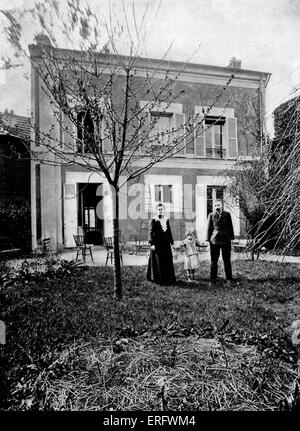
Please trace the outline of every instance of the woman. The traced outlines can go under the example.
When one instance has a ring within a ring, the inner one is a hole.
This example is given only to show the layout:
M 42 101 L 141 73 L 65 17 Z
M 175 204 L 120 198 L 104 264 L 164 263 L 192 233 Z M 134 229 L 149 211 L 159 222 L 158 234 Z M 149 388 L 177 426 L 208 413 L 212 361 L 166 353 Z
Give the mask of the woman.
M 147 280 L 154 282 L 160 285 L 166 285 L 166 286 L 174 284 L 176 280 L 174 271 L 173 260 L 171 245 L 173 245 L 173 239 L 168 219 L 164 217 L 164 208 L 163 204 L 158 204 L 156 208 L 158 215 L 152 219 L 149 228 L 149 242 L 151 246 L 147 272 Z

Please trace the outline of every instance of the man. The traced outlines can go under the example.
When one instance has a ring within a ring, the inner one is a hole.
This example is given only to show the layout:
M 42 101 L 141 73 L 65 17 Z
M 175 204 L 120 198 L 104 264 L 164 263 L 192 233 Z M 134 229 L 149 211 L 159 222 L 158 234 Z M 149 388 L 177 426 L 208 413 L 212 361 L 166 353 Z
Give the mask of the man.
M 227 282 L 229 285 L 232 280 L 231 255 L 231 242 L 234 238 L 234 234 L 231 216 L 229 212 L 223 211 L 223 205 L 222 201 L 218 200 L 214 202 L 214 211 L 208 215 L 207 237 L 206 239 L 210 244 L 211 268 L 210 278 L 211 284 L 216 282 L 218 269 L 218 261 L 220 254 L 220 249 L 222 252 L 222 256 Z

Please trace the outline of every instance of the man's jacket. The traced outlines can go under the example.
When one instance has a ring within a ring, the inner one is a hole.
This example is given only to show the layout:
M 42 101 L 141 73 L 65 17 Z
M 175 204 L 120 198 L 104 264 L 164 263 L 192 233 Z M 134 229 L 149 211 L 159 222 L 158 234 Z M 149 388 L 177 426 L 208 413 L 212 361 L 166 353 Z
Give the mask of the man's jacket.
M 234 234 L 231 216 L 229 212 L 223 211 L 219 215 L 215 212 L 209 214 L 208 218 L 207 233 L 206 240 L 211 242 L 212 244 L 223 245 L 230 244 L 234 238 Z

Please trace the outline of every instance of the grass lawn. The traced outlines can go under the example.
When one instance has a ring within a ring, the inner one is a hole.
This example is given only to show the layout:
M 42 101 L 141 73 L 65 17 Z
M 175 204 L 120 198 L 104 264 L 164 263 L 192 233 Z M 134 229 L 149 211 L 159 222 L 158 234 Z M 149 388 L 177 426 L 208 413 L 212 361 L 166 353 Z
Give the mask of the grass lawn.
M 17 279 L 11 280 L 3 272 L 0 290 L 0 319 L 7 324 L 7 344 L 0 347 L 0 359 L 5 370 L 2 377 L 2 408 L 16 410 L 162 410 L 278 410 L 280 401 L 291 394 L 297 378 L 297 353 L 290 341 L 289 327 L 294 320 L 300 317 L 299 293 L 300 269 L 296 266 L 271 262 L 233 261 L 233 272 L 237 282 L 228 288 L 221 281 L 214 289 L 208 286 L 209 264 L 205 262 L 198 274 L 198 281 L 193 285 L 185 282 L 185 273 L 180 263 L 176 267 L 177 283 L 175 287 L 159 287 L 145 281 L 145 267 L 127 267 L 123 268 L 124 300 L 118 302 L 113 297 L 113 268 L 75 268 L 66 266 L 54 271 L 50 265 L 45 274 L 29 274 L 25 270 L 19 274 Z

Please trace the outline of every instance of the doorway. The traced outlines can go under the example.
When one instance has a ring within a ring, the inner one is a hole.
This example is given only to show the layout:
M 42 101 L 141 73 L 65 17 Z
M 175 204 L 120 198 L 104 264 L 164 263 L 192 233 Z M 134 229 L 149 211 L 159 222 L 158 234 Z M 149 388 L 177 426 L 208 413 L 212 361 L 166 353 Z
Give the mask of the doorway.
M 98 204 L 103 198 L 103 185 L 99 183 L 77 183 L 78 188 L 77 192 L 78 194 L 78 228 L 82 230 L 83 234 L 85 235 L 85 239 L 87 243 L 95 245 L 103 245 L 104 227 L 104 222 L 103 218 L 97 217 L 96 209 Z

